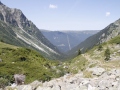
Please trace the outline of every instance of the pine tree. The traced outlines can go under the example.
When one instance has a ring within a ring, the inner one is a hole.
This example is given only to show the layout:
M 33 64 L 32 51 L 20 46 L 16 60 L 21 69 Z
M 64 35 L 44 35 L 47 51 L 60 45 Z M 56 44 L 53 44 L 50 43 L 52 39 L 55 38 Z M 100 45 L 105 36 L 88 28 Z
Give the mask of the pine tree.
M 5 42 L 1 39 L 0 41 L 3 42 Z
M 108 47 L 105 51 L 105 55 L 104 53 L 105 59 L 106 61 L 110 60 L 110 49 Z
M 78 51 L 78 55 L 81 55 L 82 53 L 80 49 Z
M 99 45 L 98 47 L 98 51 L 101 51 L 103 47 L 101 46 L 103 45 Z

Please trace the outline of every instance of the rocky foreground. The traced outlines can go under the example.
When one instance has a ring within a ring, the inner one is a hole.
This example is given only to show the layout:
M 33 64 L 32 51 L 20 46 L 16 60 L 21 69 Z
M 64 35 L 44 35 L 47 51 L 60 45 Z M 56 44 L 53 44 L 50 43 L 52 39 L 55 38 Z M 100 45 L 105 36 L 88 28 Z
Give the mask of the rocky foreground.
M 91 68 L 90 67 L 89 72 L 90 70 L 93 76 L 93 78 L 84 78 L 84 76 L 82 72 L 78 72 L 80 73 L 74 75 L 70 74 L 64 75 L 64 76 L 57 79 L 54 79 L 48 82 L 44 82 L 44 83 L 38 81 L 34 81 L 34 82 L 28 85 L 23 85 L 17 86 L 14 84 L 5 88 L 5 90 L 120 90 L 120 69 L 113 69 L 108 71 L 103 68 L 99 67 L 93 67 L 95 68 Z

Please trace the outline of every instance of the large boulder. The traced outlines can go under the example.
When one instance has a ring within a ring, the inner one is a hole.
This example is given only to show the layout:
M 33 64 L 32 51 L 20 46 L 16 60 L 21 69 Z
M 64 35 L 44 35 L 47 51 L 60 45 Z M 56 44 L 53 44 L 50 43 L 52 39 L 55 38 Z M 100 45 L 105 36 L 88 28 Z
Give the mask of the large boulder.
M 92 71 L 92 74 L 96 76 L 101 76 L 105 71 L 105 69 L 100 67 L 92 67 L 94 68 L 90 68 L 89 71 Z
M 24 84 L 25 80 L 25 75 L 21 74 L 15 74 L 14 76 L 15 82 L 17 85 L 21 85 Z

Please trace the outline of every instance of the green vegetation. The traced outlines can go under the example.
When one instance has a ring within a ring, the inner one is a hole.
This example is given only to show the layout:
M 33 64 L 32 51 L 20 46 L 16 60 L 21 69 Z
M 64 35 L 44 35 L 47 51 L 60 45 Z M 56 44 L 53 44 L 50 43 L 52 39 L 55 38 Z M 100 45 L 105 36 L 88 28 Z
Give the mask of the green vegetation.
M 101 44 L 98 46 L 98 51 L 102 51 L 103 48 Z
M 9 25 L 9 26 L 5 23 L 2 21 L 0 21 L 0 41 L 3 42 L 13 45 L 20 46 L 24 46 L 28 44 L 26 44 L 22 41 L 20 39 L 16 38 L 16 34 L 14 33 L 13 29 L 17 29 L 18 28 L 13 28 L 13 27 Z
M 92 78 L 92 72 L 88 71 L 84 71 L 83 74 L 85 78 Z
M 9 84 L 10 83 L 14 82 L 13 75 L 16 74 L 22 74 L 26 75 L 26 79 L 25 83 L 29 83 L 35 80 L 39 80 L 45 82 L 43 81 L 48 81 L 52 79 L 52 78 L 56 78 L 62 76 L 67 73 L 69 72 L 72 73 L 77 73 L 79 71 L 84 71 L 86 67 L 87 61 L 82 55 L 80 55 L 74 59 L 69 61 L 63 62 L 55 61 L 46 59 L 37 52 L 33 50 L 26 48 L 19 47 L 3 43 L 4 42 L 0 42 L 0 60 L 1 58 L 2 62 L 0 62 L 0 82 L 2 82 L 1 86 L 0 87 L 3 87 Z M 62 68 L 65 66 L 67 66 L 67 68 Z M 65 65 L 62 64 L 65 63 Z
M 15 81 L 13 79 L 13 75 L 16 74 L 25 74 L 26 76 L 26 82 L 24 83 L 29 83 L 35 80 L 46 81 L 51 79 L 52 78 L 60 77 L 62 74 L 63 76 L 62 71 L 57 72 L 58 68 L 61 68 L 57 65 L 59 65 L 59 62 L 57 61 L 48 60 L 46 59 L 37 52 L 33 50 L 26 48 L 22 48 L 10 45 L 0 42 L 0 59 L 2 59 L 2 62 L 0 62 L 0 79 L 3 83 L 4 82 L 7 80 L 7 81 L 11 82 Z
M 117 36 L 108 42 L 111 42 L 109 43 L 113 44 L 111 43 L 120 44 L 120 35 Z
M 92 64 L 88 67 L 91 68 L 92 68 L 96 66 L 98 64 L 96 63 Z
M 78 51 L 78 55 L 81 55 L 82 53 L 80 49 Z
M 104 57 L 105 55 L 105 59 L 107 62 L 110 58 L 110 49 L 108 47 L 105 51 Z
M 66 66 L 68 66 L 68 72 L 73 73 L 74 73 L 74 74 L 79 72 L 80 71 L 84 71 L 85 70 L 87 65 L 88 65 L 88 61 L 81 55 L 79 56 L 78 56 L 72 60 L 71 60 L 66 63 Z
M 8 81 L 9 83 L 8 79 L 2 78 L 0 78 L 0 88 L 3 88 L 8 85 Z

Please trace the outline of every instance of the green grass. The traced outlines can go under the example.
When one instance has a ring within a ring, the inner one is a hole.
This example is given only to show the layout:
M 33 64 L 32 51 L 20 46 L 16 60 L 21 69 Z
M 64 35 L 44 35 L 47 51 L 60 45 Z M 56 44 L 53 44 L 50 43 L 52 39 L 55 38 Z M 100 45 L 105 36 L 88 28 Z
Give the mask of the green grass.
M 56 78 L 62 76 L 67 72 L 76 73 L 81 70 L 82 72 L 86 68 L 87 62 L 87 60 L 81 55 L 80 55 L 72 60 L 65 62 L 61 62 L 50 60 L 45 59 L 44 57 L 37 52 L 33 50 L 26 48 L 19 47 L 7 44 L 0 42 L 0 59 L 2 59 L 2 62 L 0 62 L 0 78 L 2 78 L 6 81 L 7 80 L 9 82 L 13 82 L 13 75 L 16 74 L 22 74 L 26 75 L 26 80 L 25 82 L 26 84 L 35 81 L 33 80 L 47 81 L 53 78 Z M 64 66 L 63 63 L 66 63 L 67 66 L 70 66 L 66 69 L 64 69 L 63 66 Z M 71 68 L 76 67 L 73 69 Z
M 25 48 L 18 47 L 10 45 L 0 42 L 0 59 L 2 59 L 2 62 L 0 62 L 0 78 L 4 78 L 9 80 L 11 83 L 13 80 L 13 75 L 16 74 L 25 74 L 26 76 L 26 83 L 29 83 L 35 80 L 46 81 L 46 80 L 50 80 L 52 78 L 60 77 L 62 72 L 56 73 L 57 68 L 59 68 L 58 66 L 59 62 L 58 61 L 48 60 L 46 59 L 37 52 L 33 50 Z M 54 69 L 51 67 L 56 66 L 56 68 Z
M 117 36 L 109 41 L 110 44 L 116 43 L 114 44 L 120 44 L 120 35 Z
M 93 64 L 92 64 L 88 67 L 91 68 L 92 68 L 96 66 L 98 64 L 95 63 Z
M 67 70 L 71 73 L 75 73 L 74 74 L 80 71 L 84 71 L 87 65 L 88 65 L 88 61 L 81 55 L 78 56 L 72 60 L 66 62 L 66 66 L 70 66 L 67 68 L 70 70 Z
M 113 58 L 117 56 L 120 56 L 120 54 L 116 52 L 119 50 L 119 46 L 118 48 L 117 45 L 120 44 L 120 35 L 116 36 L 115 38 L 113 38 L 107 42 L 101 44 L 102 48 L 103 46 L 102 50 L 97 50 L 99 49 L 99 45 L 95 46 L 85 54 L 89 55 L 90 59 L 91 57 L 92 62 L 97 61 L 99 62 L 96 64 L 95 63 L 89 66 L 89 68 L 93 67 L 98 65 L 104 68 L 114 68 L 112 67 L 118 68 L 119 66 L 120 65 L 116 63 L 119 63 L 118 60 L 110 60 L 107 62 L 105 61 L 105 57 L 104 53 L 105 55 L 105 51 L 108 47 L 110 50 L 110 54 Z M 112 56 L 112 54 L 113 54 L 116 53 L 115 56 Z
M 92 72 L 88 71 L 85 71 L 83 72 L 84 78 L 92 78 Z

